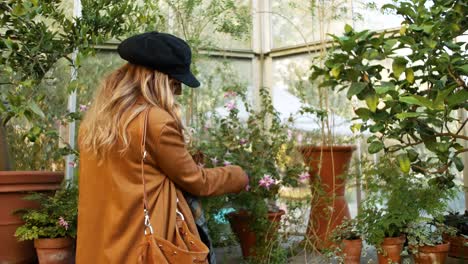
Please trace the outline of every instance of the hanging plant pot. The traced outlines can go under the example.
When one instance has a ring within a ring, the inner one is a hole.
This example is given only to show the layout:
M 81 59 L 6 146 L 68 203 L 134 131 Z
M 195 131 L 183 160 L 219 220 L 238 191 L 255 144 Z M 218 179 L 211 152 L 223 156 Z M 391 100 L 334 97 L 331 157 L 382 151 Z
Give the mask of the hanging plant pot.
M 38 239 L 34 240 L 34 245 L 36 249 L 39 262 L 39 264 L 69 264 L 73 263 L 74 255 L 74 239 L 70 238 L 55 238 L 51 239 Z
M 309 220 L 307 230 L 308 239 L 312 242 L 315 248 L 320 250 L 331 247 L 333 244 L 330 239 L 330 235 L 336 227 L 342 223 L 345 218 L 351 219 L 350 212 L 344 196 L 346 180 L 342 176 L 346 171 L 349 165 L 353 151 L 357 148 L 354 146 L 303 146 L 298 149 L 302 153 L 305 163 L 310 167 L 311 183 L 312 192 L 315 192 L 313 187 L 318 181 L 323 192 L 320 196 L 312 200 Z
M 360 264 L 361 255 L 362 247 L 362 239 L 356 239 L 352 240 L 343 240 L 343 246 L 344 264 Z
M 38 208 L 38 204 L 32 201 L 27 201 L 22 198 L 29 192 L 41 192 L 54 191 L 60 188 L 60 185 L 63 179 L 63 172 L 24 171 L 0 171 L 0 238 L 1 242 L 0 251 L 0 263 L 32 263 L 36 258 L 36 254 L 33 245 L 33 241 L 21 241 L 20 243 L 14 235 L 17 228 L 24 223 L 18 215 L 14 215 L 13 212 L 25 208 Z
M 384 238 L 384 240 L 382 244 L 381 245 L 381 251 L 378 252 L 378 263 L 380 264 L 397 263 L 401 263 L 401 254 L 406 239 L 404 235 L 403 235 L 399 237 L 394 237 Z
M 444 244 L 433 246 L 422 246 L 417 248 L 417 253 L 414 253 L 414 260 L 415 264 L 424 264 L 441 263 L 445 263 L 449 251 L 450 245 L 450 243 L 446 243 Z M 414 247 L 411 248 L 414 249 Z
M 257 254 L 255 249 L 257 245 L 257 235 L 251 228 L 251 224 L 253 221 L 252 217 L 250 213 L 246 211 L 242 211 L 238 212 L 234 212 L 227 215 L 231 226 L 232 231 L 234 232 L 239 240 L 242 251 L 242 254 L 245 259 L 256 256 Z M 268 219 L 272 224 L 267 232 L 266 238 L 271 237 L 278 232 L 280 219 L 285 213 L 284 209 L 277 212 L 268 212 Z

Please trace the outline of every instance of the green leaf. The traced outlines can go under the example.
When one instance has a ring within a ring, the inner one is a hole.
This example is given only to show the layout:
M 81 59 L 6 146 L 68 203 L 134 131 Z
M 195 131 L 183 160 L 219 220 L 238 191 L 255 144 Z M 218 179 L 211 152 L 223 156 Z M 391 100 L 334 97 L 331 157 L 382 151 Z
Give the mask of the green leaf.
M 41 117 L 41 118 L 45 118 L 45 114 L 43 112 L 39 107 L 34 101 L 33 101 L 29 103 L 29 109 L 37 115 Z
M 423 40 L 424 44 L 430 48 L 432 49 L 436 48 L 437 45 L 437 41 L 436 41 L 432 39 L 430 39 L 426 37 L 424 37 Z
M 400 113 L 396 114 L 396 117 L 401 120 L 403 120 L 407 118 L 411 118 L 418 117 L 423 113 L 417 112 L 403 112 L 405 113 Z
M 387 92 L 395 89 L 395 85 L 393 83 L 389 82 L 382 82 L 382 84 L 378 86 L 375 87 L 375 90 L 377 94 L 383 94 L 387 93 Z
M 416 161 L 419 155 L 414 149 L 408 149 L 407 152 L 408 157 L 412 163 L 413 162 Z
M 401 27 L 399 32 L 401 36 L 404 36 L 406 33 L 407 27 L 408 26 L 405 25 L 401 26 Z
M 340 74 L 341 70 L 341 66 L 336 66 L 334 67 L 333 67 L 331 71 L 331 75 L 335 78 L 338 78 Z
M 351 126 L 350 128 L 353 133 L 357 133 L 361 130 L 362 126 L 362 123 L 356 123 L 352 125 Z
M 370 132 L 374 133 L 379 132 L 381 132 L 385 128 L 383 124 L 379 123 L 376 124 L 369 127 Z
M 405 58 L 401 57 L 395 57 L 392 66 L 393 72 L 395 76 L 395 77 L 397 80 L 404 71 L 405 71 L 406 67 L 407 61 Z
M 388 52 L 388 51 L 392 51 L 391 50 L 395 45 L 398 41 L 395 39 L 389 39 L 384 42 L 384 50 Z
M 402 102 L 409 104 L 413 104 L 426 107 L 432 110 L 433 106 L 432 102 L 428 99 L 418 95 L 413 95 L 411 96 L 403 96 L 399 98 L 399 101 Z
M 377 107 L 379 100 L 378 96 L 375 94 L 367 94 L 365 98 L 366 103 L 370 111 L 375 113 L 377 109 Z
M 405 173 L 409 173 L 411 165 L 411 163 L 409 158 L 407 154 L 401 154 L 397 156 L 397 160 L 398 160 L 401 171 Z
M 371 117 L 372 113 L 372 112 L 368 110 L 370 109 L 364 108 L 357 108 L 359 109 L 355 110 L 356 115 L 358 115 L 360 119 L 361 119 L 365 121 L 367 120 Z
M 438 91 L 436 99 L 434 101 L 433 105 L 434 109 L 443 110 L 444 108 L 444 103 L 449 94 L 456 88 L 454 87 L 440 91 Z
M 464 75 L 468 75 L 468 64 L 464 64 L 464 65 L 456 67 L 456 68 L 461 70 L 462 71 Z
M 449 105 L 449 107 L 452 107 L 461 103 L 468 101 L 468 91 L 466 90 L 459 90 L 459 91 L 449 96 L 448 95 L 447 101 Z
M 422 28 L 425 33 L 430 34 L 432 33 L 432 28 L 433 30 L 434 25 L 425 25 L 423 26 L 422 27 Z
M 6 39 L 4 39 L 3 43 L 4 41 L 4 43 L 7 47 L 7 48 L 11 50 L 12 48 L 13 50 L 13 42 L 9 37 Z
M 349 33 L 353 31 L 353 28 L 348 24 L 346 24 L 344 28 L 346 33 Z
M 406 79 L 409 83 L 413 84 L 414 82 L 414 72 L 412 68 L 407 68 L 405 71 Z
M 374 141 L 369 145 L 368 150 L 370 154 L 374 154 L 380 151 L 384 148 L 384 144 L 382 142 L 378 141 Z
M 351 97 L 360 93 L 367 85 L 367 83 L 361 82 L 353 82 L 348 90 L 347 94 L 347 98 L 350 99 L 351 99 Z
M 457 157 L 453 157 L 452 160 L 456 167 L 459 172 L 460 170 L 460 172 L 464 170 L 464 165 L 462 159 L 460 157 L 456 156 Z

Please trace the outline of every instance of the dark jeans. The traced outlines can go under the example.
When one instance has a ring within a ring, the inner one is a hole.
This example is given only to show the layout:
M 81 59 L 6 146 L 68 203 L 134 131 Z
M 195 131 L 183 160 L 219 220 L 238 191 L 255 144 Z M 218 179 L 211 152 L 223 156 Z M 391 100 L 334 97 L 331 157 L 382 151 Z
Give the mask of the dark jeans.
M 189 206 L 192 212 L 202 242 L 210 249 L 208 259 L 210 264 L 216 264 L 216 258 L 213 245 L 210 237 L 207 222 L 201 204 L 200 200 L 196 197 L 185 193 L 184 195 Z

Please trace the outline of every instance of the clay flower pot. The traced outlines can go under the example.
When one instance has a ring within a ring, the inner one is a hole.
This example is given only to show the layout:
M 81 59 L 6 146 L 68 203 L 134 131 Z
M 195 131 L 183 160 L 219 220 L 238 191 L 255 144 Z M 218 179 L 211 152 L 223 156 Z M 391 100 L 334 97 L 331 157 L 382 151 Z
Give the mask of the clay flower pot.
M 414 260 L 415 264 L 422 264 L 445 263 L 450 247 L 450 243 L 446 243 L 444 244 L 433 246 L 422 246 L 417 248 L 417 253 L 414 253 Z M 414 249 L 414 246 L 410 248 Z
M 74 239 L 70 238 L 55 238 L 51 239 L 38 239 L 34 240 L 34 245 L 36 249 L 39 262 L 39 264 L 69 264 L 73 263 L 74 255 Z
M 465 238 L 461 236 L 454 236 L 448 237 L 450 236 L 444 236 L 444 240 L 449 242 L 450 244 L 448 255 L 449 256 L 454 258 L 463 259 L 467 262 L 468 262 L 468 238 Z
M 362 245 L 362 239 L 355 239 L 353 240 L 343 240 L 343 246 L 344 264 L 360 264 Z
M 0 238 L 1 242 L 0 251 L 0 263 L 30 263 L 37 259 L 33 245 L 33 241 L 21 241 L 20 243 L 14 235 L 17 228 L 24 224 L 19 215 L 13 215 L 16 210 L 26 208 L 38 208 L 38 203 L 31 201 L 27 201 L 23 199 L 27 192 L 52 192 L 60 188 L 60 185 L 63 179 L 63 172 L 26 171 L 0 171 Z
M 234 232 L 239 240 L 242 252 L 244 258 L 253 257 L 257 255 L 255 250 L 257 241 L 257 237 L 255 232 L 251 230 L 252 216 L 248 212 L 244 211 L 235 212 L 228 214 L 228 218 L 231 226 L 232 231 Z M 277 212 L 268 212 L 268 220 L 272 223 L 271 227 L 267 232 L 267 237 L 277 233 L 279 228 L 279 223 L 282 217 L 285 213 L 284 209 Z
M 305 162 L 309 168 L 312 182 L 317 174 L 320 178 L 319 180 L 325 193 L 324 197 L 320 197 L 312 200 L 310 215 L 307 230 L 308 239 L 313 242 L 315 247 L 318 249 L 330 248 L 333 244 L 330 239 L 330 235 L 336 227 L 342 223 L 345 218 L 350 219 L 350 212 L 344 196 L 345 190 L 346 179 L 341 177 L 346 171 L 349 165 L 353 151 L 357 148 L 354 146 L 303 146 L 298 149 L 302 154 Z
M 403 235 L 399 237 L 394 237 L 384 238 L 384 240 L 382 244 L 381 245 L 382 251 L 378 253 L 378 263 L 380 264 L 397 263 L 401 263 L 401 254 L 406 239 L 404 235 Z

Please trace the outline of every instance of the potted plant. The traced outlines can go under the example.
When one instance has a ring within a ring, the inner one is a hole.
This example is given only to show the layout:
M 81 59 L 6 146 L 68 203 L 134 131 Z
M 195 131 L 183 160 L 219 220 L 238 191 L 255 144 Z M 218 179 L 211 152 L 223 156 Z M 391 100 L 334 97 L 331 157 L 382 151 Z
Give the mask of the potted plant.
M 299 161 L 295 163 L 288 155 L 295 150 L 287 125 L 282 123 L 277 112 L 272 105 L 270 96 L 265 88 L 260 90 L 261 106 L 258 111 L 253 110 L 241 91 L 227 91 L 225 95 L 225 110 L 228 114 L 224 117 L 214 114 L 211 121 L 204 125 L 207 127 L 205 134 L 209 136 L 197 147 L 204 152 L 204 163 L 199 165 L 210 167 L 233 164 L 241 166 L 249 175 L 249 184 L 244 192 L 227 197 L 228 205 L 232 207 L 237 211 L 228 214 L 232 229 L 239 238 L 244 258 L 256 257 L 257 261 L 272 261 L 271 248 L 277 245 L 277 232 L 281 218 L 286 212 L 278 208 L 275 203 L 280 187 L 284 185 L 297 186 L 299 175 L 305 175 L 303 164 Z
M 363 185 L 366 186 L 365 192 L 367 196 L 362 205 L 358 217 L 362 225 L 362 232 L 365 237 L 367 242 L 377 248 L 378 252 L 379 263 L 387 263 L 390 261 L 399 263 L 401 260 L 401 254 L 406 238 L 407 227 L 423 214 L 435 217 L 442 215 L 446 208 L 447 203 L 456 193 L 452 190 L 441 191 L 439 187 L 430 183 L 430 179 L 412 174 L 401 172 L 400 164 L 396 160 L 388 156 L 386 157 L 381 157 L 377 164 L 365 164 L 363 172 Z
M 457 230 L 456 234 L 448 235 L 445 236 L 445 239 L 449 241 L 450 245 L 449 256 L 452 257 L 462 259 L 468 259 L 468 211 L 465 210 L 464 214 L 460 214 L 459 212 L 452 212 L 444 216 L 444 224 L 451 227 L 455 228 Z
M 345 199 L 346 174 L 355 146 L 349 146 L 343 145 L 339 146 L 329 145 L 324 145 L 314 146 L 300 146 L 300 151 L 303 155 L 305 164 L 309 167 L 310 180 L 310 187 L 314 195 L 311 201 L 311 207 L 309 220 L 307 228 L 307 235 L 317 249 L 323 249 L 331 246 L 332 242 L 330 239 L 330 235 L 335 228 L 342 223 L 343 219 L 350 218 L 349 208 Z
M 32 193 L 25 197 L 26 200 L 39 202 L 40 207 L 36 209 L 24 209 L 16 212 L 20 214 L 24 224 L 17 228 L 15 235 L 20 241 L 33 240 L 34 244 L 40 264 L 67 264 L 72 263 L 74 256 L 74 240 L 76 236 L 77 228 L 77 209 L 78 189 L 75 184 L 64 184 L 61 189 L 57 190 L 55 195 L 47 195 L 43 193 Z
M 359 223 L 357 219 L 345 219 L 341 225 L 337 226 L 333 232 L 331 237 L 332 241 L 338 244 L 337 250 L 339 254 L 338 254 L 344 264 L 358 264 L 360 263 L 362 247 L 362 237 Z
M 400 169 L 397 174 L 405 174 L 411 179 L 422 184 L 423 190 L 431 189 L 447 195 L 454 186 L 455 173 L 452 169 L 462 171 L 464 166 L 460 155 L 468 150 L 459 142 L 468 139 L 463 133 L 464 127 L 468 122 L 467 118 L 456 118 L 456 112 L 461 109 L 465 109 L 468 96 L 467 84 L 461 79 L 468 74 L 466 57 L 462 48 L 463 42 L 456 41 L 468 28 L 468 24 L 464 23 L 464 4 L 456 0 L 434 1 L 433 5 L 425 5 L 425 0 L 401 1 L 383 7 L 402 16 L 403 22 L 399 32 L 388 32 L 356 31 L 349 25 L 345 26 L 343 36 L 331 35 L 334 46 L 327 56 L 323 67 L 313 66 L 312 79 L 321 78 L 320 86 L 345 91 L 349 99 L 356 98 L 360 104 L 355 109 L 357 123 L 352 126 L 355 131 L 369 131 L 373 134 L 366 140 L 369 144 L 368 151 L 372 154 L 382 152 L 393 159 Z M 376 207 L 367 212 L 371 220 L 385 219 L 384 231 L 387 232 L 390 223 L 394 224 L 393 228 L 398 234 L 412 218 L 407 217 L 413 214 L 409 211 L 402 214 L 390 208 L 382 209 Z M 381 231 L 371 228 L 372 233 L 379 234 L 372 243 L 381 243 L 384 236 Z M 415 212 L 420 212 L 421 208 L 412 203 Z M 410 186 L 414 183 L 410 181 L 401 187 Z M 406 195 L 401 191 L 401 199 Z M 401 203 L 402 209 L 407 207 Z M 424 183 L 421 178 L 427 179 Z
M 417 264 L 445 263 L 449 250 L 450 244 L 448 241 L 444 241 L 443 236 L 451 236 L 456 233 L 456 229 L 452 227 L 447 226 L 442 223 L 435 221 L 429 221 L 425 218 L 420 219 L 422 220 L 411 222 L 406 229 L 407 238 L 410 251 L 414 254 L 414 262 Z

